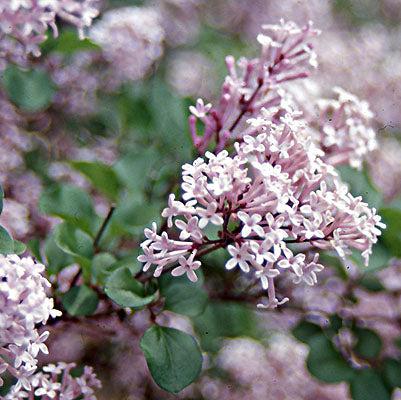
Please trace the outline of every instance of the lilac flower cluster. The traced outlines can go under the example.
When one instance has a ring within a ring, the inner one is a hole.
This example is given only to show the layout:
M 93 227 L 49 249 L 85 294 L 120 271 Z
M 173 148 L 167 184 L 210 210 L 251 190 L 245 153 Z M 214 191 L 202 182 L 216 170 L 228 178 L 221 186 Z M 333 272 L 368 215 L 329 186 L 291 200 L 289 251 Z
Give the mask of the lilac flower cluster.
M 236 68 L 235 58 L 229 56 L 225 59 L 229 74 L 224 81 L 218 106 L 213 108 L 211 104 L 205 105 L 203 101 L 199 99 L 196 107 L 191 107 L 190 128 L 193 141 L 200 153 L 204 153 L 211 142 L 215 139 L 217 151 L 221 151 L 229 139 L 238 139 L 236 131 L 240 131 L 242 117 L 248 113 L 255 115 L 263 108 L 268 108 L 280 104 L 281 96 L 280 85 L 286 82 L 308 76 L 310 66 L 317 67 L 316 57 L 309 39 L 320 32 L 312 28 L 312 22 L 300 29 L 294 22 L 284 22 L 282 19 L 280 25 L 266 25 L 262 28 L 270 32 L 270 36 L 263 33 L 259 34 L 257 38 L 262 47 L 260 57 L 255 59 L 242 58 L 237 62 L 240 72 Z M 198 136 L 196 126 L 197 119 L 201 121 L 205 127 L 202 137 Z
M 217 365 L 228 374 L 232 381 L 232 386 L 226 383 L 210 377 L 203 378 L 200 389 L 204 397 L 211 400 L 229 399 L 234 400 L 246 399 L 250 400 L 263 398 L 267 400 L 286 399 L 336 399 L 340 400 L 350 399 L 348 386 L 344 383 L 325 385 L 313 379 L 307 370 L 305 363 L 308 351 L 306 346 L 283 334 L 273 336 L 270 340 L 267 348 L 254 340 L 243 338 L 227 340 L 217 356 Z
M 16 0 L 12 1 L 6 0 L 0 0 L 0 44 L 4 41 L 9 42 L 10 38 L 23 47 L 26 54 L 40 55 L 39 45 L 46 39 L 46 31 L 50 27 L 53 31 L 56 36 L 57 34 L 56 16 L 73 25 L 77 27 L 81 37 L 83 36 L 84 28 L 89 27 L 98 13 L 96 6 L 98 0 Z M 10 47 L 1 45 L 0 48 L 4 49 Z
M 51 285 L 42 275 L 45 268 L 42 264 L 36 262 L 30 258 L 20 258 L 16 255 L 0 256 L 0 348 L 0 369 L 1 373 L 7 370 L 18 379 L 15 389 L 17 392 L 21 387 L 30 390 L 30 377 L 35 371 L 37 367 L 37 357 L 40 352 L 47 354 L 47 348 L 44 343 L 49 334 L 46 330 L 40 334 L 38 330 L 37 325 L 46 323 L 49 318 L 61 315 L 60 311 L 54 309 L 53 300 L 47 296 L 46 291 Z
M 366 101 L 359 100 L 357 97 L 337 86 L 334 90 L 339 99 L 322 99 L 318 100 L 317 105 L 319 112 L 319 119 L 315 122 L 318 124 L 319 136 L 318 140 L 320 147 L 325 151 L 324 160 L 331 165 L 336 165 L 348 163 L 354 168 L 361 169 L 364 158 L 371 152 L 377 148 L 376 135 L 374 131 L 369 125 L 373 116 Z
M 175 200 L 175 195 L 170 195 L 168 207 L 161 213 L 167 220 L 168 227 L 176 226 L 180 231 L 179 240 L 172 240 L 166 232 L 158 233 L 155 224 L 152 229 L 145 229 L 146 240 L 141 244 L 144 254 L 137 259 L 145 263 L 144 271 L 156 264 L 155 276 L 159 276 L 165 267 L 180 263 L 171 273 L 176 276 L 186 273 L 190 280 L 196 281 L 195 271 L 202 264 L 194 259 L 216 248 L 226 247 L 231 257 L 226 264 L 227 269 L 238 267 L 245 273 L 253 272 L 268 292 L 268 307 L 275 307 L 288 299 L 277 300 L 273 280 L 286 270 L 292 275 L 294 283 L 305 282 L 310 285 L 316 283 L 316 273 L 322 270 L 316 251 L 311 261 L 302 253 L 295 254 L 288 245 L 305 244 L 321 249 L 335 249 L 342 258 L 353 248 L 361 251 L 367 265 L 372 247 L 385 224 L 380 223 L 380 216 L 358 197 L 353 197 L 337 177 L 334 168 L 321 159 L 323 152 L 315 146 L 302 120 L 295 119 L 299 115 L 283 102 L 282 109 L 262 110 L 259 116 L 250 120 L 248 134 L 243 137 L 243 141 L 235 143 L 236 154 L 230 157 L 226 149 L 217 154 L 206 153 L 207 162 L 202 157 L 183 167 L 182 180 L 183 202 Z M 205 228 L 209 225 L 216 225 L 219 230 L 217 239 L 210 239 Z M 272 115 L 282 114 L 279 122 L 272 122 Z
M 96 400 L 94 389 L 101 387 L 101 383 L 97 378 L 91 367 L 85 366 L 82 376 L 74 377 L 71 374 L 71 370 L 77 366 L 73 363 L 66 363 L 60 362 L 56 365 L 50 364 L 43 367 L 43 372 L 38 372 L 29 377 L 30 389 L 22 390 L 16 386 L 13 386 L 5 398 L 5 400 L 14 400 L 17 398 L 32 398 L 44 400 L 56 399 L 71 400 L 81 399 L 84 400 Z
M 164 30 L 160 24 L 160 17 L 156 10 L 151 8 L 139 7 L 126 7 L 108 11 L 104 14 L 102 19 L 91 28 L 90 35 L 91 39 L 102 47 L 104 57 L 110 64 L 114 72 L 114 79 L 118 82 L 126 80 L 136 80 L 144 77 L 149 71 L 153 65 L 163 53 Z

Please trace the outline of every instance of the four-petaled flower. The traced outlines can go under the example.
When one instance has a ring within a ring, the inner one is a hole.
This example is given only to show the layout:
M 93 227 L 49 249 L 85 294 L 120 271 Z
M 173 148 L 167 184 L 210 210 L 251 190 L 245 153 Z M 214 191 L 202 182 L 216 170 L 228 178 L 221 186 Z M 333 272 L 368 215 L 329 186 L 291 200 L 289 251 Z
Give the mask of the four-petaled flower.
M 258 224 L 262 219 L 261 215 L 257 214 L 248 215 L 248 214 L 240 210 L 237 214 L 239 219 L 243 222 L 244 225 L 242 229 L 241 233 L 243 237 L 249 237 L 253 230 L 258 236 L 263 237 L 265 236 L 265 232 L 262 227 Z
M 203 99 L 199 98 L 196 103 L 196 107 L 192 106 L 189 107 L 190 112 L 195 116 L 199 118 L 201 118 L 205 117 L 212 107 L 212 105 L 213 104 L 209 103 L 205 105 Z
M 189 280 L 193 281 L 191 282 L 195 282 L 199 279 L 194 271 L 198 269 L 201 265 L 201 261 L 194 261 L 194 258 L 196 254 L 196 251 L 193 251 L 187 260 L 184 256 L 179 257 L 178 261 L 180 265 L 172 270 L 172 272 L 171 272 L 173 276 L 180 276 L 184 274 L 186 274 Z
M 249 252 L 249 246 L 246 242 L 240 246 L 236 243 L 235 246 L 229 245 L 227 248 L 227 250 L 232 257 L 232 258 L 227 261 L 225 265 L 226 269 L 230 270 L 238 265 L 245 272 L 249 272 L 250 268 L 248 263 L 253 261 L 253 257 Z

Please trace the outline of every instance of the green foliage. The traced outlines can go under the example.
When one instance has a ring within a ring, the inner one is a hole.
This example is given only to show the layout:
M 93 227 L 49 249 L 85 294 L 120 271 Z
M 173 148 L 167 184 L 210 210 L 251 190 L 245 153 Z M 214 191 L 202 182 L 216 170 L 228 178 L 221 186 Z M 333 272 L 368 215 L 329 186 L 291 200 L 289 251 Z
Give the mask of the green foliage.
M 49 188 L 42 193 L 39 203 L 40 211 L 46 214 L 59 217 L 89 234 L 92 236 L 99 224 L 99 219 L 95 212 L 89 195 L 84 191 L 72 185 L 66 184 L 58 184 Z
M 326 266 L 328 266 L 336 271 L 337 275 L 345 281 L 348 277 L 346 270 L 342 261 L 337 257 L 329 254 L 325 252 L 321 252 L 319 255 L 319 262 Z
M 59 248 L 68 254 L 75 256 L 82 257 L 90 259 L 93 255 L 93 245 L 91 237 L 83 231 L 77 228 L 71 224 L 65 222 L 58 225 L 55 230 L 55 241 Z
M 51 52 L 55 52 L 67 55 L 71 55 L 77 52 L 82 51 L 93 51 L 100 50 L 100 47 L 87 38 L 83 39 L 80 39 L 76 30 L 74 29 L 66 29 L 61 32 L 57 38 L 50 34 L 49 34 L 47 39 L 41 46 L 43 55 Z
M 358 341 L 356 345 L 355 350 L 357 354 L 364 358 L 370 359 L 374 358 L 378 356 L 381 350 L 382 346 L 382 342 L 379 336 L 373 331 L 369 329 L 361 328 L 355 328 L 354 331 L 357 336 Z
M 141 340 L 140 345 L 146 359 L 148 367 L 154 380 L 160 387 L 169 392 L 177 393 L 189 385 L 199 376 L 202 366 L 202 355 L 198 345 L 193 337 L 179 330 L 155 325 L 147 330 Z
M 46 257 L 46 262 L 47 270 L 50 275 L 56 274 L 68 265 L 72 264 L 73 260 L 72 256 L 61 249 L 56 243 L 54 235 L 54 232 L 48 236 L 45 242 L 44 249 L 44 253 Z
M 85 281 L 89 283 L 91 275 L 91 259 L 94 255 L 92 239 L 88 234 L 72 225 L 65 222 L 60 224 L 55 228 L 54 237 L 55 242 L 60 249 L 72 256 L 75 262 L 79 263 L 82 268 Z
M 95 291 L 86 285 L 80 286 L 74 286 L 66 293 L 61 296 L 63 306 L 71 316 L 86 316 L 94 314 L 97 308 L 99 300 L 97 295 Z
M 159 281 L 160 292 L 163 297 L 165 297 L 165 309 L 176 313 L 185 315 L 191 317 L 199 316 L 205 309 L 207 304 L 208 298 L 206 291 L 202 289 L 201 285 L 202 279 L 198 279 L 198 281 L 194 283 L 190 281 L 186 276 L 177 277 L 173 277 L 170 275 L 164 275 Z
M 395 257 L 401 257 L 401 210 L 394 208 L 382 208 L 379 212 L 383 219 L 383 222 L 387 225 L 382 235 L 383 242 L 388 250 L 389 250 L 391 255 Z
M 128 267 L 120 267 L 120 268 L 111 273 L 106 281 L 105 292 L 113 301 L 122 307 L 130 307 L 136 309 L 141 308 L 148 304 L 152 303 L 157 297 L 157 291 L 149 294 L 141 283 L 134 279 Z
M 321 327 L 308 321 L 303 320 L 298 323 L 298 325 L 293 328 L 292 332 L 295 338 L 302 342 L 308 344 L 309 342 L 314 336 L 322 333 L 322 331 Z
M 350 388 L 353 400 L 390 400 L 390 394 L 384 384 L 383 380 L 377 372 L 371 369 L 364 369 L 357 372 L 355 378 L 351 382 Z
M 0 254 L 19 254 L 23 253 L 26 249 L 26 246 L 21 242 L 13 239 L 8 232 L 4 227 L 0 225 Z
M 317 378 L 324 382 L 331 383 L 336 383 L 351 380 L 354 376 L 355 372 L 348 364 L 334 346 L 330 340 L 323 334 L 314 335 L 308 342 L 310 349 L 307 360 L 307 366 L 310 373 Z
M 92 280 L 94 284 L 103 285 L 108 275 L 109 275 L 111 266 L 116 262 L 116 258 L 112 254 L 108 253 L 99 253 L 94 256 L 92 260 L 91 270 Z
M 114 263 L 109 267 L 109 271 L 113 271 L 121 267 L 128 267 L 131 273 L 133 277 L 134 276 L 139 272 L 142 270 L 142 264 L 136 259 L 137 255 L 129 255 L 119 260 Z
M 112 231 L 122 234 L 127 234 L 131 236 L 143 235 L 143 228 L 150 225 L 153 222 L 157 222 L 160 218 L 160 214 L 161 204 L 157 202 L 151 203 L 137 203 L 129 201 L 129 196 L 122 198 L 121 203 L 119 203 L 113 216 L 113 220 L 111 226 Z
M 82 173 L 91 183 L 97 190 L 105 195 L 113 201 L 117 200 L 118 196 L 121 186 L 118 178 L 112 167 L 109 166 L 100 162 L 75 161 L 71 161 L 70 164 L 72 167 Z
M 152 176 L 156 174 L 160 159 L 160 155 L 153 147 L 143 148 L 143 151 L 134 150 L 127 153 L 118 160 L 114 167 L 113 167 L 118 177 L 129 190 L 141 193 L 145 190 L 148 182 L 152 180 Z
M 365 274 L 358 282 L 361 287 L 371 292 L 379 292 L 385 290 L 385 288 L 377 277 L 371 274 Z
M 259 333 L 253 310 L 239 303 L 229 302 L 209 302 L 204 312 L 193 319 L 195 329 L 199 336 L 201 341 L 201 348 L 207 351 L 214 352 L 219 350 L 223 338 L 233 338 L 243 336 L 255 338 L 259 338 Z
M 19 255 L 25 252 L 26 250 L 26 245 L 20 241 L 16 240 L 14 240 L 14 248 L 13 253 Z
M 4 72 L 3 77 L 3 85 L 10 100 L 23 110 L 29 112 L 35 112 L 43 110 L 50 105 L 55 92 L 54 85 L 45 71 L 39 69 L 23 70 L 13 65 L 9 65 Z
M 391 359 L 387 359 L 384 361 L 383 370 L 383 376 L 386 383 L 392 388 L 401 387 L 401 363 L 399 360 Z
M 351 193 L 355 196 L 362 196 L 364 201 L 368 203 L 371 207 L 380 208 L 383 203 L 383 198 L 381 193 L 377 189 L 371 181 L 366 171 L 361 172 L 349 166 L 341 166 L 337 168 L 339 170 L 341 178 L 349 185 Z

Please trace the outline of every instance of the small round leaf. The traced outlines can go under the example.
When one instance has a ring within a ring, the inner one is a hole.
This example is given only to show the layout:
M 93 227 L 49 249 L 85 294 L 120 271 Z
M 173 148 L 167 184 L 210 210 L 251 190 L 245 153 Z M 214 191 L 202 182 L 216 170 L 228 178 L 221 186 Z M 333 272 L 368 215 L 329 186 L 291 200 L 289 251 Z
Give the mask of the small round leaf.
M 176 329 L 158 326 L 151 326 L 145 333 L 140 342 L 140 346 L 145 356 L 147 363 L 149 369 L 155 382 L 162 388 L 168 392 L 177 393 L 189 385 L 199 376 L 202 366 L 202 356 L 198 344 L 192 336 Z

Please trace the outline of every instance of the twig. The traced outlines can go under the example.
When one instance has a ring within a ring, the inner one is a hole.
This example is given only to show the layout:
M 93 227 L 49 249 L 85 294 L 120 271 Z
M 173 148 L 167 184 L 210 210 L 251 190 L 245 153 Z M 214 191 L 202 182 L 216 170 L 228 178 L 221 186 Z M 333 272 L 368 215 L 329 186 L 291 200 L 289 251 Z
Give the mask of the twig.
M 115 205 L 111 205 L 109 211 L 100 228 L 93 242 L 93 246 L 95 250 L 95 252 L 98 252 L 99 248 L 99 243 L 104 232 L 115 210 Z

